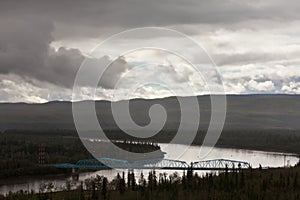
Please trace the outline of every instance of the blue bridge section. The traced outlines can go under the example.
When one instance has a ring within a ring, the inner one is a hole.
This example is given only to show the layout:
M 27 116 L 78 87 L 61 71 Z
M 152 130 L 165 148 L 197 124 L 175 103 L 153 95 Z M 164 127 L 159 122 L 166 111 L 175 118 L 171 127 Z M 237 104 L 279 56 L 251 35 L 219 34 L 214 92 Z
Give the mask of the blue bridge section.
M 128 162 L 127 160 L 123 160 L 111 158 L 100 158 L 98 159 L 94 159 L 80 160 L 75 164 L 71 164 L 67 163 L 63 164 L 55 164 L 54 166 L 58 168 L 84 169 L 94 169 L 98 170 L 111 169 L 138 169 L 161 170 L 186 170 L 190 168 L 194 170 L 224 170 L 243 169 L 247 169 L 251 167 L 250 163 L 242 161 L 231 160 L 225 159 L 218 159 L 201 161 L 193 162 L 189 164 L 184 161 L 176 160 L 164 159 L 160 159 L 140 160 L 132 162 Z

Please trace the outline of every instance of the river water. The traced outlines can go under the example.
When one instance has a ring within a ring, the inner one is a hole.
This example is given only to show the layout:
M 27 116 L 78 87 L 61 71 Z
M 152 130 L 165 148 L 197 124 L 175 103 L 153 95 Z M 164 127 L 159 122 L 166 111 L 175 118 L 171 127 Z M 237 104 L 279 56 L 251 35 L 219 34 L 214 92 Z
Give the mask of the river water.
M 165 158 L 169 159 L 173 159 L 185 161 L 188 163 L 202 160 L 219 159 L 228 159 L 249 162 L 252 166 L 254 168 L 258 167 L 260 164 L 264 167 L 272 167 L 293 166 L 300 160 L 296 155 L 283 153 L 271 152 L 258 151 L 237 149 L 221 148 L 213 148 L 210 152 L 208 147 L 202 147 L 210 153 L 204 156 L 199 153 L 200 147 L 198 146 L 190 146 L 174 144 L 160 144 L 162 151 L 166 152 Z M 90 173 L 80 173 L 78 181 L 73 181 L 71 177 L 62 177 L 42 178 L 44 177 L 37 178 L 33 178 L 15 181 L 10 181 L 5 185 L 0 185 L 0 194 L 6 194 L 10 192 L 16 192 L 21 190 L 26 191 L 31 191 L 38 192 L 40 188 L 40 185 L 45 184 L 52 182 L 57 190 L 62 190 L 65 186 L 67 181 L 69 181 L 75 186 L 86 179 L 98 175 L 96 174 L 106 176 L 110 181 L 114 178 L 118 172 L 122 174 L 122 171 L 114 170 L 103 170 L 99 171 Z M 148 170 L 135 170 L 135 173 L 138 179 L 142 171 L 147 178 Z M 173 171 L 163 171 L 159 170 L 157 173 L 167 172 L 169 175 L 175 172 Z M 179 175 L 183 173 L 180 170 Z M 200 174 L 205 172 L 201 171 Z

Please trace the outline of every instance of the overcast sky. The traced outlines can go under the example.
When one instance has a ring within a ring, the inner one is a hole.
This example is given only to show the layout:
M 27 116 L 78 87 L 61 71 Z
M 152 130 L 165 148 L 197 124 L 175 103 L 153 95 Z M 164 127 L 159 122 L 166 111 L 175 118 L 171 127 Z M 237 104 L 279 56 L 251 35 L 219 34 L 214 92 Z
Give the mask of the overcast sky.
M 273 93 L 300 94 L 300 3 L 296 0 L 162 0 L 101 0 L 93 1 L 71 0 L 57 1 L 26 0 L 22 1 L 11 0 L 7 1 L 3 0 L 0 4 L 0 102 L 44 102 L 56 100 L 71 100 L 73 83 L 78 69 L 84 59 L 88 59 L 92 50 L 109 36 L 133 28 L 156 26 L 174 29 L 191 37 L 202 45 L 214 61 L 223 80 L 225 90 L 228 94 Z M 127 89 L 141 82 L 162 79 L 174 88 L 180 88 L 184 82 L 192 86 L 198 94 L 205 94 L 205 85 L 193 72 L 190 68 L 173 56 L 153 51 L 141 51 L 115 60 L 112 69 L 107 71 L 97 90 L 97 99 L 111 99 L 115 91 L 114 87 L 118 82 L 122 82 L 121 86 L 116 89 L 127 98 L 141 97 L 146 98 L 152 98 L 168 96 L 174 94 L 164 88 L 151 85 L 139 87 L 134 90 Z M 97 58 L 98 67 L 102 67 L 112 59 L 109 51 L 106 57 Z M 90 92 L 88 88 L 82 92 L 82 100 Z M 139 38 L 132 38 L 124 42 L 137 42 Z M 146 67 L 136 69 L 134 65 L 142 65 Z

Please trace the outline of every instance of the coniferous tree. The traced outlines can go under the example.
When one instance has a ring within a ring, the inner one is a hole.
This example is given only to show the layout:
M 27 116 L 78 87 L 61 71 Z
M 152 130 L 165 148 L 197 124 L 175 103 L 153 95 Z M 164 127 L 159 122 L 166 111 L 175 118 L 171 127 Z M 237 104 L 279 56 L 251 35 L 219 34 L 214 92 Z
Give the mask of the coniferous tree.
M 102 193 L 103 199 L 107 199 L 107 187 L 108 181 L 106 177 L 103 178 L 102 189 Z
M 294 178 L 294 181 L 293 186 L 294 190 L 295 190 L 299 189 L 298 184 L 298 172 L 296 172 L 296 174 Z
M 128 169 L 127 178 L 127 188 L 131 188 L 131 177 L 130 172 Z
M 132 171 L 131 175 L 132 185 L 131 183 L 132 187 L 132 190 L 135 190 L 136 186 L 136 181 L 134 171 Z

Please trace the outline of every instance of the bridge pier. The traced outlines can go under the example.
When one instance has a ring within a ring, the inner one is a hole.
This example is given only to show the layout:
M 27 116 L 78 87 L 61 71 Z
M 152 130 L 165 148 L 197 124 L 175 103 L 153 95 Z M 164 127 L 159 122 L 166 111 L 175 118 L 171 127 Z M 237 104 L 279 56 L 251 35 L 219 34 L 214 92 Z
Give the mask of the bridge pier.
M 72 173 L 71 174 L 72 180 L 78 181 L 79 179 L 79 169 L 77 168 L 72 168 Z

